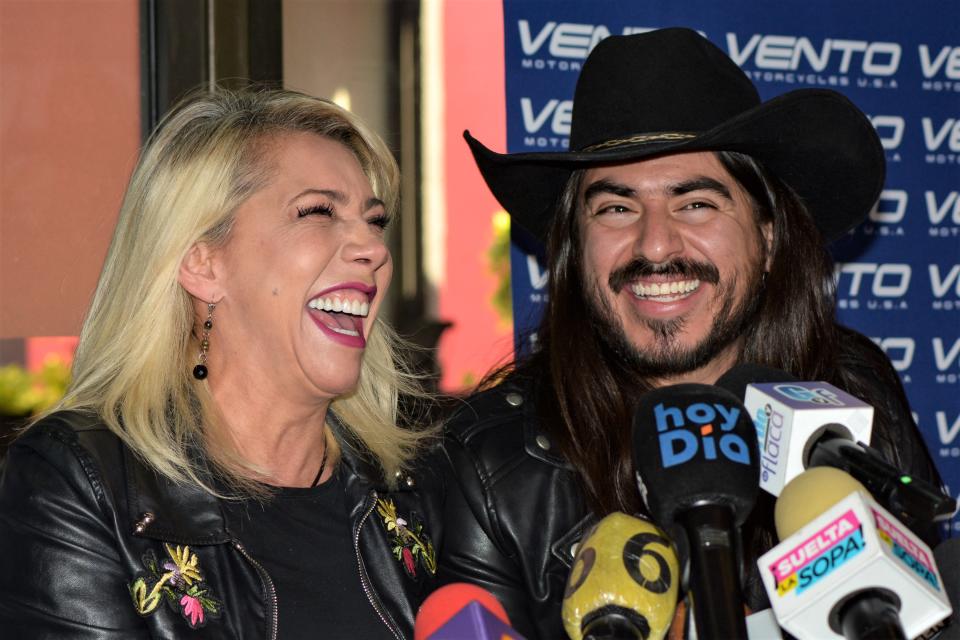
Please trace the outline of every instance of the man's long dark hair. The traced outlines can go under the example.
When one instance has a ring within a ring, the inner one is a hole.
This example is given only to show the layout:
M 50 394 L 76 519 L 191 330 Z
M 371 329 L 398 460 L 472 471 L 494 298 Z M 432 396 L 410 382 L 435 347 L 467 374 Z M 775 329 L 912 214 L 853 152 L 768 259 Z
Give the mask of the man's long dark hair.
M 615 511 L 644 513 L 635 482 L 631 457 L 630 429 L 633 400 L 651 387 L 647 372 L 636 371 L 604 338 L 586 310 L 593 303 L 584 287 L 582 246 L 578 210 L 583 171 L 574 173 L 559 198 L 548 244 L 549 300 L 538 332 L 536 353 L 515 365 L 515 373 L 537 379 L 540 428 L 547 433 L 578 472 L 588 507 L 600 516 Z M 797 194 L 748 155 L 730 152 L 716 152 L 719 161 L 752 199 L 756 226 L 772 221 L 770 266 L 752 319 L 747 321 L 739 361 L 765 365 L 786 371 L 804 380 L 826 380 L 876 406 L 882 399 L 875 396 L 902 388 L 888 360 L 866 338 L 835 323 L 835 285 L 832 262 L 819 231 Z M 901 460 L 897 446 L 888 437 L 893 430 L 875 422 L 875 443 L 896 463 Z M 872 381 L 853 374 L 843 360 L 853 353 L 860 368 L 877 372 Z M 897 400 L 908 406 L 901 392 Z

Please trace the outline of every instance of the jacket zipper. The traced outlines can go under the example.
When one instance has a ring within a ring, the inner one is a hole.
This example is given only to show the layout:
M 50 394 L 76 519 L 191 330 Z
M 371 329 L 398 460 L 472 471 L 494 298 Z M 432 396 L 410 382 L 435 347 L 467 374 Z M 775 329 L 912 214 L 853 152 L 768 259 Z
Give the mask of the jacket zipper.
M 254 559 L 246 550 L 241 542 L 233 540 L 233 545 L 249 563 L 253 565 L 260 575 L 262 581 L 267 588 L 268 594 L 268 599 L 271 606 L 270 624 L 268 624 L 267 637 L 270 640 L 277 640 L 278 634 L 278 599 L 275 587 L 273 582 L 269 575 L 259 562 Z
M 375 490 L 372 490 L 369 497 L 371 498 L 368 508 L 361 518 L 354 533 L 354 538 L 353 542 L 357 560 L 357 564 L 363 589 L 368 600 L 380 618 L 397 640 L 403 640 L 401 635 L 397 629 L 392 625 L 380 606 L 375 595 L 366 572 L 364 563 L 360 553 L 359 542 L 360 530 L 372 512 L 376 504 L 377 494 Z

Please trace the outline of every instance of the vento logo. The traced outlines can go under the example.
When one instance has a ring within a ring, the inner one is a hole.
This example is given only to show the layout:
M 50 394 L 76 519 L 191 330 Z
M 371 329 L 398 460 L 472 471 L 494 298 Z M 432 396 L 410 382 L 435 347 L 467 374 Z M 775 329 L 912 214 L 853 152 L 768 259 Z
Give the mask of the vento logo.
M 793 84 L 806 84 L 844 87 L 850 85 L 853 74 L 858 74 L 853 80 L 860 88 L 897 88 L 897 81 L 892 77 L 898 70 L 902 54 L 902 46 L 894 42 L 873 42 L 858 40 L 827 38 L 821 41 L 812 41 L 806 36 L 755 34 L 748 37 L 741 37 L 729 31 L 726 35 L 728 54 L 740 67 L 750 66 L 744 70 L 755 80 Z
M 526 257 L 529 279 L 531 287 L 536 290 L 542 290 L 547 285 L 549 274 L 546 269 L 542 269 L 537 256 L 528 254 Z
M 932 343 L 935 366 L 938 372 L 935 377 L 937 384 L 956 384 L 960 379 L 956 371 L 948 372 L 950 369 L 959 368 L 954 366 L 958 361 L 958 355 L 960 355 L 960 338 L 954 340 L 952 344 L 948 344 L 942 337 L 937 337 L 932 339 Z
M 570 132 L 573 104 L 572 100 L 549 99 L 541 108 L 535 108 L 532 98 L 521 98 L 521 109 L 525 130 L 529 133 L 538 133 L 549 120 L 550 130 L 557 135 L 568 136 Z
M 876 206 L 869 212 L 869 219 L 874 222 L 884 224 L 896 224 L 902 222 L 905 216 L 909 199 L 908 193 L 904 190 L 897 190 L 885 189 L 881 193 Z
M 932 294 L 936 298 L 932 304 L 933 310 L 949 310 L 960 309 L 960 264 L 955 264 L 948 268 L 944 267 L 942 271 L 940 266 L 931 263 L 928 267 Z M 950 293 L 952 289 L 953 295 L 957 300 L 943 300 Z
M 957 156 L 960 151 L 960 118 L 948 118 L 941 122 L 929 117 L 924 117 L 921 121 L 925 146 L 928 152 L 925 157 L 926 162 L 932 164 L 957 164 Z
M 941 445 L 938 453 L 941 458 L 960 458 L 960 441 L 957 440 L 960 435 L 960 414 L 957 414 L 951 424 L 948 420 L 947 412 L 943 411 L 935 411 L 935 418 L 937 431 Z
M 908 308 L 907 302 L 903 299 L 908 290 L 912 273 L 911 265 L 903 263 L 838 263 L 835 268 L 835 276 L 838 294 L 838 307 L 842 309 L 900 310 Z M 861 305 L 860 299 L 865 293 L 874 299 L 868 299 L 865 305 Z
M 958 413 L 952 423 L 948 423 L 947 413 L 944 411 L 937 411 L 935 414 L 935 419 L 937 430 L 942 446 L 949 446 L 955 442 L 960 434 L 960 413 Z
M 944 46 L 934 52 L 928 44 L 920 44 L 918 48 L 923 78 L 932 79 L 942 72 L 944 77 L 953 80 L 960 80 L 960 47 Z
M 736 33 L 726 33 L 729 56 L 741 67 L 752 57 L 756 68 L 775 70 L 799 70 L 803 61 L 813 70 L 819 72 L 825 71 L 831 65 L 835 71 L 846 75 L 855 66 L 866 75 L 881 76 L 890 76 L 897 72 L 902 53 L 901 45 L 893 42 L 874 42 L 828 38 L 816 45 L 806 36 L 767 35 L 755 34 L 741 43 Z
M 869 213 L 868 221 L 859 227 L 858 232 L 868 236 L 905 236 L 905 231 L 901 224 L 905 217 L 909 200 L 908 192 L 904 190 L 885 189 L 881 193 L 877 203 Z
M 524 138 L 524 146 L 542 148 L 557 147 L 564 148 L 568 147 L 573 105 L 572 100 L 565 100 L 551 99 L 541 106 L 536 106 L 531 98 L 525 97 L 520 100 L 521 112 L 524 128 L 527 134 Z M 548 134 L 540 133 L 549 122 Z
M 916 349 L 916 344 L 914 339 L 909 337 L 887 337 L 885 338 L 871 338 L 877 344 L 878 344 L 890 360 L 895 369 L 899 373 L 904 373 L 911 367 Z
M 536 255 L 526 254 L 526 260 L 527 270 L 530 286 L 533 290 L 529 296 L 529 302 L 533 304 L 540 304 L 546 302 L 548 295 L 544 290 L 547 285 L 549 277 L 549 273 L 547 269 L 542 268 Z
M 960 47 L 943 46 L 938 49 L 932 48 L 926 44 L 920 44 L 918 49 L 922 75 L 924 79 L 921 86 L 924 90 L 935 91 L 960 91 L 960 61 Z
M 928 190 L 924 193 L 927 212 L 931 225 L 929 232 L 932 237 L 955 237 L 960 235 L 960 196 L 957 191 L 951 191 L 941 198 L 937 196 L 936 192 Z M 948 224 L 941 224 L 946 220 Z
M 603 39 L 611 35 L 611 31 L 606 25 L 599 25 L 550 21 L 538 28 L 532 26 L 528 20 L 518 20 L 519 37 L 522 51 L 526 58 L 522 60 L 522 68 L 571 70 L 579 71 L 581 67 L 580 61 L 586 58 L 591 50 Z M 650 31 L 650 28 L 627 26 L 619 32 L 625 35 Z M 553 58 L 533 58 L 544 53 L 544 46 L 546 53 Z
M 885 150 L 894 151 L 898 149 L 902 142 L 905 129 L 905 119 L 899 116 L 889 115 L 876 115 L 869 118 L 881 140 L 881 144 Z

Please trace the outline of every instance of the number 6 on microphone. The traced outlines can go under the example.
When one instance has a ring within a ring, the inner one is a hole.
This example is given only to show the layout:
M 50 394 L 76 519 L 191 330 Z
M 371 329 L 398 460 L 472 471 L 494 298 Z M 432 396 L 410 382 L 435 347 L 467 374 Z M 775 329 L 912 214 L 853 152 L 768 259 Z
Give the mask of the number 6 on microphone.
M 565 629 L 572 640 L 578 640 L 603 631 L 624 630 L 637 637 L 659 640 L 664 637 L 672 621 L 677 600 L 679 569 L 677 557 L 671 542 L 664 533 L 651 523 L 622 513 L 613 513 L 601 520 L 581 543 L 574 560 L 564 596 L 562 611 Z

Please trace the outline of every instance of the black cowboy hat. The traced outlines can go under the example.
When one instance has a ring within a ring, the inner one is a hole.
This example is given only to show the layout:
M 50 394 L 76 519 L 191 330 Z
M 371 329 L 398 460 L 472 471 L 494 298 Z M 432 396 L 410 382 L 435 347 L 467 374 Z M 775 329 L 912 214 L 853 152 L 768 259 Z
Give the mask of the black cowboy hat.
M 828 90 L 804 89 L 792 91 L 762 103 L 755 87 L 742 70 L 718 48 L 696 32 L 685 28 L 670 28 L 634 35 L 609 37 L 598 43 L 585 62 L 576 86 L 568 151 L 501 154 L 491 151 L 465 131 L 464 136 L 491 191 L 516 222 L 542 239 L 547 235 L 556 199 L 573 170 L 603 163 L 632 161 L 662 154 L 709 150 L 742 152 L 756 159 L 795 191 L 804 202 L 826 241 L 834 240 L 861 222 L 879 197 L 885 174 L 884 154 L 877 133 L 862 112 L 841 94 Z

